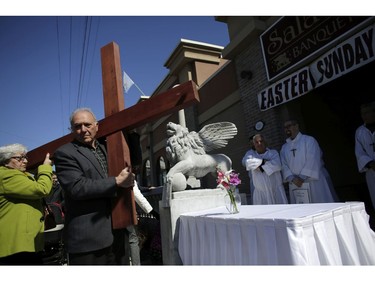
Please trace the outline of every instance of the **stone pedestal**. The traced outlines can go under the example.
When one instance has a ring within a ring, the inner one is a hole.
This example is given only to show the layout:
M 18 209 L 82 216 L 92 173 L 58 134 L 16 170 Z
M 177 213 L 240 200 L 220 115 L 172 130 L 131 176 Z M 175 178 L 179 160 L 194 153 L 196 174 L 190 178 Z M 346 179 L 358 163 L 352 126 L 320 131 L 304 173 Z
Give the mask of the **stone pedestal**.
M 187 190 L 172 193 L 172 197 L 170 200 L 170 207 L 163 207 L 161 200 L 159 204 L 161 231 L 162 244 L 163 264 L 166 265 L 178 265 L 182 264 L 181 260 L 178 253 L 178 219 L 180 215 L 184 213 L 196 211 L 213 208 L 224 205 L 224 196 L 227 192 L 219 188 L 214 189 L 209 189 Z

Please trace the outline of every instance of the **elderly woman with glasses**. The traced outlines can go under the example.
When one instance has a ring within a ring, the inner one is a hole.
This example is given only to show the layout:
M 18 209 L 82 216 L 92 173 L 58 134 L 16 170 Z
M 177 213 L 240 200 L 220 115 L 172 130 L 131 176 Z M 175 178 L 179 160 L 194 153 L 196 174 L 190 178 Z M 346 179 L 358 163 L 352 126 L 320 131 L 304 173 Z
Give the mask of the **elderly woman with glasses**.
M 0 264 L 7 265 L 13 264 L 18 265 L 42 264 L 42 260 L 41 256 L 38 252 L 42 251 L 44 247 L 44 216 L 42 202 L 42 198 L 47 196 L 50 192 L 52 188 L 52 162 L 48 153 L 45 158 L 44 163 L 38 167 L 36 175 L 34 176 L 26 171 L 27 161 L 26 155 L 27 151 L 26 147 L 20 144 L 13 144 L 0 147 Z

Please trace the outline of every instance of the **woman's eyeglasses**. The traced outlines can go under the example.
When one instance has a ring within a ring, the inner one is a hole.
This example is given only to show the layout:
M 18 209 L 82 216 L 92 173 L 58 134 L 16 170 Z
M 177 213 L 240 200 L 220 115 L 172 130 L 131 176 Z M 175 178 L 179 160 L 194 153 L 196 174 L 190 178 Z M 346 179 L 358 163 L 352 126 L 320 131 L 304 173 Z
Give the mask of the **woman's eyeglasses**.
M 19 156 L 14 156 L 10 158 L 15 159 L 18 161 L 20 161 L 20 162 L 28 159 L 26 155 L 23 155 Z

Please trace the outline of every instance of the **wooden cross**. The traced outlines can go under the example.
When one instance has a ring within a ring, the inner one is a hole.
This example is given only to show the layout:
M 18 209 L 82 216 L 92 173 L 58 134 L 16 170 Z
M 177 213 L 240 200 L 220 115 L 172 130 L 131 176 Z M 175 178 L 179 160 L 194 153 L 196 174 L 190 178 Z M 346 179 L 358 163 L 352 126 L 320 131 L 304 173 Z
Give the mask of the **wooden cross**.
M 298 150 L 294 148 L 290 150 L 292 151 L 294 158 L 295 156 L 295 151 Z
M 126 109 L 124 103 L 119 48 L 116 43 L 112 42 L 101 49 L 102 71 L 104 104 L 105 110 L 105 118 L 99 121 L 99 130 L 96 138 L 106 137 L 108 154 L 108 171 L 109 176 L 113 176 L 118 175 L 125 166 L 131 166 L 129 150 L 128 146 L 122 132 L 136 128 L 158 118 L 178 111 L 200 101 L 196 85 L 193 81 L 186 82 L 176 87 Z M 112 215 L 113 229 L 120 229 L 132 224 L 136 224 L 136 215 L 134 197 L 131 189 L 123 191 L 121 195 L 116 198 L 113 203 Z M 68 134 L 58 139 L 48 143 L 33 150 L 28 153 L 28 170 L 32 170 L 42 163 L 47 152 L 53 155 L 54 151 L 60 146 L 73 140 L 73 134 Z

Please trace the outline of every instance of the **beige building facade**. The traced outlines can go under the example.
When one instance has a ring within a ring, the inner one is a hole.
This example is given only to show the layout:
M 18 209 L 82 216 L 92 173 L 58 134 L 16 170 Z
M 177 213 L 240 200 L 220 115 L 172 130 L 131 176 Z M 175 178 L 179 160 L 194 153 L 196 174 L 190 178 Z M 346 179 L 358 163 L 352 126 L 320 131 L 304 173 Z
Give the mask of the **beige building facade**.
M 143 163 L 140 182 L 145 186 L 160 186 L 164 185 L 166 174 L 170 167 L 165 153 L 166 137 L 166 123 L 171 122 L 185 125 L 191 131 L 198 131 L 206 124 L 225 121 L 233 122 L 238 127 L 239 133 L 234 139 L 230 141 L 227 147 L 222 150 L 218 150 L 214 153 L 226 153 L 231 150 L 232 165 L 240 167 L 243 151 L 247 146 L 247 137 L 242 134 L 246 134 L 242 108 L 234 66 L 233 62 L 223 59 L 222 55 L 223 47 L 189 40 L 182 39 L 164 65 L 171 71 L 162 82 L 152 96 L 156 95 L 185 82 L 192 80 L 197 84 L 200 99 L 199 103 L 174 114 L 162 118 L 141 128 L 137 128 L 137 133 L 141 134 L 142 155 Z M 201 186 L 216 187 L 215 178 L 210 175 L 202 179 Z M 241 138 L 242 148 L 238 145 Z

